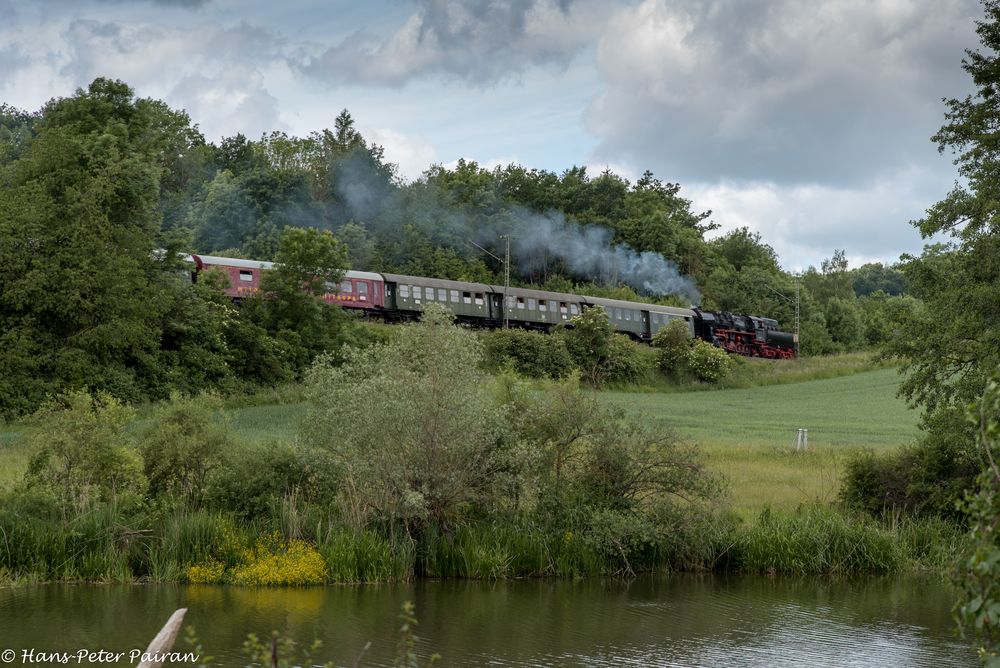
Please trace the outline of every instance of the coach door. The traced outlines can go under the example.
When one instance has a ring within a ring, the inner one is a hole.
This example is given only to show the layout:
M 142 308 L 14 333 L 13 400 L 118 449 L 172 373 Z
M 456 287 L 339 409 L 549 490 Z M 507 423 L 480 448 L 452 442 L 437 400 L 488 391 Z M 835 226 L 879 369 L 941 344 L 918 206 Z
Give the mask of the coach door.
M 496 293 L 490 293 L 489 306 L 489 312 L 488 316 L 490 320 L 498 321 L 502 322 L 503 318 L 503 295 Z

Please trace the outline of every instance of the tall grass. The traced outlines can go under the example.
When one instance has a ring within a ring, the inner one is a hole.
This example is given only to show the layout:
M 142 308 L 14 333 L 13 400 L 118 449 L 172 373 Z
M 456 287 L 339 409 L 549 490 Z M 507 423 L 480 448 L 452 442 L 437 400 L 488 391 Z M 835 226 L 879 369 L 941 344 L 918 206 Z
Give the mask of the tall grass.
M 739 533 L 725 560 L 728 568 L 742 572 L 774 574 L 844 574 L 887 573 L 900 571 L 908 562 L 908 547 L 895 532 L 867 519 L 849 517 L 828 507 L 806 506 L 795 513 L 780 514 L 765 510 L 756 522 Z
M 764 511 L 754 522 L 740 524 L 732 518 L 710 517 L 628 547 L 626 552 L 603 551 L 585 535 L 549 530 L 524 519 L 459 524 L 453 532 L 426 531 L 417 542 L 404 534 L 391 537 L 373 529 L 355 530 L 324 521 L 310 531 L 316 541 L 289 540 L 289 544 L 313 545 L 324 562 L 326 582 L 355 583 L 406 581 L 416 577 L 499 579 L 515 577 L 578 577 L 660 571 L 709 570 L 772 574 L 875 574 L 927 570 L 943 572 L 956 561 L 960 529 L 939 520 L 888 519 L 883 521 L 852 517 L 825 505 L 809 504 L 793 512 Z M 237 523 L 226 515 L 201 511 L 178 512 L 162 519 L 152 535 L 124 530 L 128 523 L 115 506 L 96 507 L 67 522 L 58 517 L 38 518 L 9 503 L 0 510 L 0 583 L 15 584 L 43 581 L 127 582 L 141 579 L 156 582 L 184 582 L 191 565 L 217 563 L 228 569 L 243 569 L 248 548 L 269 534 L 262 528 Z
M 330 581 L 341 583 L 367 583 L 410 580 L 414 572 L 415 550 L 411 541 L 404 539 L 391 540 L 371 530 L 353 530 L 343 527 L 321 527 L 317 529 L 317 548 L 326 561 Z
M 0 512 L 0 569 L 10 577 L 29 577 L 33 579 L 102 582 L 128 582 L 134 579 L 133 565 L 141 561 L 141 547 L 123 527 L 127 526 L 121 513 L 113 504 L 94 505 L 68 520 L 55 515 L 40 515 L 32 512 L 29 503 L 8 502 Z

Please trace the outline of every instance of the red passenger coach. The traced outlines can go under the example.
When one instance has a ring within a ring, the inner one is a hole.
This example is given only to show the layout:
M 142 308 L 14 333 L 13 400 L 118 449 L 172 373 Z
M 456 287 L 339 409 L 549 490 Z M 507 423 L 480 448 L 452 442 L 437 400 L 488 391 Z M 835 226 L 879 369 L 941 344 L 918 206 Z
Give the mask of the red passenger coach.
M 196 265 L 195 273 L 214 268 L 221 270 L 228 276 L 230 286 L 224 293 L 235 300 L 252 296 L 259 293 L 263 271 L 271 269 L 275 263 L 261 261 L 192 254 L 189 259 Z M 384 307 L 385 285 L 382 277 L 379 273 L 356 271 L 346 271 L 338 286 L 328 285 L 330 291 L 323 295 L 324 302 L 349 308 L 372 309 Z
M 238 299 L 252 296 L 259 292 L 262 275 L 262 271 L 273 267 L 273 263 L 263 261 L 238 259 L 206 255 L 191 254 L 191 259 L 195 264 L 197 273 L 208 269 L 217 268 L 228 274 L 230 286 L 224 293 L 231 298 Z
M 322 297 L 327 304 L 334 304 L 349 308 L 372 309 L 384 307 L 385 285 L 382 276 L 378 273 L 358 271 L 346 271 L 337 290 L 328 292 Z

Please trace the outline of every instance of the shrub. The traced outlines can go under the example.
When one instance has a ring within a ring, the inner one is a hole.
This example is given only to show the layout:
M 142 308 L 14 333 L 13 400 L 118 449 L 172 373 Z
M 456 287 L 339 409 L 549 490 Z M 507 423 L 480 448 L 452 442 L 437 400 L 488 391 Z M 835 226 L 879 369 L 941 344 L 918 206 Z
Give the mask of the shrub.
M 605 362 L 603 374 L 605 381 L 611 383 L 634 383 L 644 378 L 650 367 L 647 357 L 643 355 L 639 345 L 631 340 L 627 335 L 617 334 L 610 340 L 608 357 Z
M 962 516 L 957 506 L 965 491 L 972 485 L 979 468 L 970 426 L 957 410 L 941 410 L 929 417 L 926 424 L 927 433 L 919 443 L 888 455 L 878 456 L 866 451 L 849 460 L 839 494 L 840 501 L 848 509 L 878 516 L 889 510 L 898 510 L 914 516 L 933 517 L 961 521 Z
M 195 508 L 200 505 L 206 489 L 209 473 L 221 464 L 224 451 L 231 447 L 225 425 L 217 425 L 214 420 L 215 411 L 222 404 L 215 396 L 205 395 L 193 398 L 185 398 L 175 393 L 157 413 L 142 435 L 141 444 L 145 473 L 149 483 L 149 497 L 169 504 L 179 504 Z
M 702 340 L 695 340 L 690 350 L 688 360 L 690 370 L 699 380 L 710 383 L 719 383 L 727 376 L 733 367 L 729 354 L 724 350 Z
M 145 486 L 140 458 L 130 446 L 124 433 L 124 428 L 134 415 L 133 411 L 109 394 L 102 392 L 92 397 L 84 391 L 60 396 L 58 401 L 37 413 L 35 418 L 43 427 L 30 443 L 35 452 L 30 461 L 26 477 L 26 485 L 48 491 L 59 500 L 64 513 L 81 512 L 95 502 L 116 502 L 122 507 L 136 507 L 142 503 Z
M 308 505 L 325 506 L 332 504 L 337 495 L 340 471 L 328 452 L 281 443 L 270 443 L 230 449 L 221 466 L 210 476 L 205 498 L 205 506 L 211 509 L 232 512 L 239 520 L 252 521 L 272 517 L 287 496 L 295 494 L 296 500 Z
M 908 504 L 907 493 L 907 477 L 901 456 L 891 456 L 877 457 L 874 452 L 866 449 L 850 458 L 847 462 L 842 483 L 839 492 L 840 501 L 847 509 L 877 517 L 888 511 L 906 508 Z
M 576 316 L 565 326 L 561 326 L 555 333 L 563 339 L 571 357 L 581 372 L 584 380 L 594 387 L 600 387 L 608 382 L 627 382 L 636 380 L 645 373 L 645 361 L 636 347 L 625 335 L 616 334 L 604 309 L 591 306 Z
M 672 320 L 667 326 L 659 330 L 653 338 L 652 344 L 657 350 L 656 363 L 659 369 L 666 375 L 676 378 L 681 378 L 687 375 L 690 369 L 690 355 L 692 339 L 687 323 L 680 320 Z
M 396 340 L 391 345 L 379 345 L 351 353 L 341 367 L 333 368 L 319 360 L 309 372 L 307 382 L 312 409 L 305 422 L 304 442 L 329 452 L 344 475 L 341 500 L 348 525 L 362 529 L 374 515 L 383 520 L 400 521 L 418 532 L 428 523 L 441 525 L 460 507 L 490 499 L 500 471 L 506 469 L 503 436 L 505 411 L 491 394 L 491 382 L 478 367 L 482 360 L 480 343 L 474 334 L 453 325 L 451 313 L 436 305 L 426 308 L 422 323 L 401 326 Z
M 576 368 L 573 361 L 562 338 L 520 329 L 506 329 L 493 331 L 483 335 L 485 364 L 490 370 L 497 370 L 509 366 L 520 375 L 533 378 L 565 378 Z

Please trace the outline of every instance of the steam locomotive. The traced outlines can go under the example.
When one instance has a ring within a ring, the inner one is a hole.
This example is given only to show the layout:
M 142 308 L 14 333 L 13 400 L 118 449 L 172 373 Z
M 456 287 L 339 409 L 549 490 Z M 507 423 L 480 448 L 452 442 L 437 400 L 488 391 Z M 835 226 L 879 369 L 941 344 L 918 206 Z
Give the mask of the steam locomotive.
M 548 331 L 591 307 L 604 308 L 614 329 L 638 341 L 650 342 L 657 332 L 675 320 L 685 321 L 690 334 L 735 354 L 776 359 L 794 358 L 796 351 L 796 335 L 781 331 L 777 320 L 761 317 L 674 307 L 531 289 L 394 274 L 357 271 L 346 271 L 339 285 L 328 285 L 323 298 L 326 303 L 353 309 L 390 321 L 415 320 L 428 303 L 438 303 L 449 309 L 458 321 L 487 327 L 510 326 Z M 226 294 L 236 301 L 259 293 L 262 273 L 274 265 L 269 262 L 193 254 L 185 258 L 193 265 L 192 280 L 207 269 L 219 270 L 228 275 L 230 286 Z

